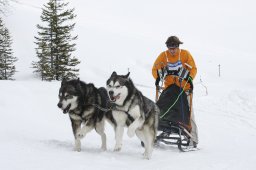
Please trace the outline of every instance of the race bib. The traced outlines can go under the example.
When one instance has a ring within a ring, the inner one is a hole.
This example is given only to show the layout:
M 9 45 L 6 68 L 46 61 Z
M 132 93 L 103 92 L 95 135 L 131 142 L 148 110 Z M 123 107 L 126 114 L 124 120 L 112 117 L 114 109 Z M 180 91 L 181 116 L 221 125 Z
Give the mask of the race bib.
M 182 64 L 181 61 L 177 61 L 176 63 L 172 63 L 168 62 L 166 68 L 169 75 L 176 75 L 177 74 L 179 69 L 182 68 Z

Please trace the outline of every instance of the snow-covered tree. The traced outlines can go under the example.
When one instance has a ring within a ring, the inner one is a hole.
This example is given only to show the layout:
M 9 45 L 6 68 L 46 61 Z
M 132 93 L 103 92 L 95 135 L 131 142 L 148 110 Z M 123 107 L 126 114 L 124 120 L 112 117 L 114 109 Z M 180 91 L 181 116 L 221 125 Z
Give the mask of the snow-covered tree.
M 9 5 L 9 2 L 14 1 L 12 2 L 17 2 L 17 0 L 0 0 L 0 14 L 5 14 L 8 10 L 7 9 Z
M 15 75 L 16 69 L 14 64 L 17 60 L 17 58 L 13 56 L 12 47 L 11 49 L 12 40 L 9 31 L 4 25 L 2 20 L 0 17 L 0 80 L 12 80 L 13 78 L 14 73 Z

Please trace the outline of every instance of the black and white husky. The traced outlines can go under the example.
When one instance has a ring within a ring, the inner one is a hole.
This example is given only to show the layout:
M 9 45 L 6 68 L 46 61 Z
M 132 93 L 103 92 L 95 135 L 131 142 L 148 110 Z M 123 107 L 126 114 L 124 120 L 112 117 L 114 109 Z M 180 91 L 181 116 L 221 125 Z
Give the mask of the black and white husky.
M 117 151 L 121 150 L 122 143 L 122 139 L 125 125 L 129 127 L 127 133 L 129 137 L 133 137 L 136 134 L 139 139 L 144 143 L 145 151 L 143 155 L 145 159 L 150 159 L 153 149 L 153 147 L 157 132 L 159 112 L 159 109 L 155 103 L 143 95 L 134 85 L 132 81 L 129 77 L 129 73 L 126 75 L 118 75 L 114 71 L 111 76 L 107 81 L 107 88 L 108 94 L 110 99 L 113 104 L 112 108 L 112 112 L 114 120 L 114 124 L 116 144 L 114 150 Z
M 56 105 L 63 110 L 63 113 L 68 113 L 72 124 L 73 133 L 75 138 L 75 151 L 81 151 L 81 143 L 80 139 L 81 139 L 89 132 L 93 129 L 95 129 L 97 133 L 101 136 L 102 143 L 101 148 L 102 150 L 106 150 L 106 135 L 104 131 L 104 116 L 107 113 L 98 108 L 105 108 L 108 98 L 107 92 L 105 88 L 97 88 L 92 84 L 87 84 L 79 80 L 80 79 L 75 80 L 71 80 L 67 81 L 64 79 L 61 84 L 59 91 L 59 103 Z M 83 127 L 80 126 L 83 124 Z

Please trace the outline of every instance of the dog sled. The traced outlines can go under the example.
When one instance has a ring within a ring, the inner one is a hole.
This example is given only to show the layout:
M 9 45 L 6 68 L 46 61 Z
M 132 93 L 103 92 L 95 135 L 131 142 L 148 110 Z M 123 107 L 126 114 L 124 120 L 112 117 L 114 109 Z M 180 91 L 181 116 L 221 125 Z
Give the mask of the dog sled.
M 193 95 L 188 92 L 184 92 L 183 89 L 174 84 L 162 91 L 162 92 L 159 98 L 156 102 L 160 110 L 159 124 L 158 129 L 158 134 L 156 138 L 156 144 L 159 145 L 163 143 L 167 145 L 177 145 L 179 150 L 183 152 L 191 150 L 194 146 L 190 144 L 192 143 L 191 139 L 192 137 L 190 133 L 191 131 L 190 117 L 191 115 L 190 107 L 187 99 L 187 95 Z
M 168 73 L 165 68 L 158 70 L 158 77 L 155 82 L 156 88 L 156 103 L 160 110 L 159 120 L 158 131 L 155 142 L 155 145 L 159 146 L 162 143 L 169 145 L 176 145 L 180 151 L 184 152 L 197 150 L 197 144 L 192 141 L 192 137 L 191 132 L 192 128 L 191 124 L 192 108 L 192 100 L 193 84 L 188 72 L 186 69 L 182 68 L 172 73 Z M 190 85 L 190 90 L 184 91 L 184 89 L 174 83 L 165 89 L 161 89 L 163 84 L 165 76 L 170 74 L 178 77 L 180 82 L 183 80 L 186 80 L 185 87 L 188 82 Z M 188 103 L 188 96 L 190 96 L 189 99 L 190 101 Z M 141 142 L 141 145 L 144 146 L 143 142 Z M 162 84 L 159 87 L 159 82 Z
M 191 140 L 192 136 L 190 133 L 192 128 L 191 127 L 191 108 L 187 99 L 187 95 L 192 95 L 192 91 L 185 91 L 177 85 L 173 84 L 164 90 L 157 88 L 157 93 L 161 93 L 160 97 L 156 96 L 156 103 L 160 109 L 160 113 L 158 130 L 158 134 L 156 138 L 156 142 L 155 142 L 158 146 L 162 143 L 168 145 L 176 145 L 180 151 L 184 152 L 189 151 L 196 150 L 196 145 L 193 145 L 193 141 Z M 189 103 L 192 104 L 192 101 Z M 192 87 L 192 81 L 191 83 Z
M 160 110 L 159 124 L 158 129 L 158 134 L 156 138 L 156 144 L 159 145 L 163 143 L 167 145 L 177 145 L 179 150 L 183 152 L 191 150 L 195 146 L 191 145 L 192 141 L 191 140 L 192 137 L 190 133 L 191 131 L 191 125 L 190 120 L 191 112 L 188 100 L 187 99 L 187 95 L 193 95 L 188 92 L 183 91 L 183 89 L 174 84 L 162 91 L 162 92 L 159 98 L 156 102 Z

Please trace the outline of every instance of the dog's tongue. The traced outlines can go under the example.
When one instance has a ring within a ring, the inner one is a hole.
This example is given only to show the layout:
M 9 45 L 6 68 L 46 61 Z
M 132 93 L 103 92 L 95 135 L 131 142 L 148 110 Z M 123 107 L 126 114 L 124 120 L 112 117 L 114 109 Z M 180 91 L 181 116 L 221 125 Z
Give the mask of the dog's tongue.
M 66 114 L 69 110 L 71 106 L 70 103 L 63 111 L 64 114 Z
M 111 100 L 114 101 L 115 101 L 120 98 L 120 95 L 119 94 L 115 96 L 111 96 Z

